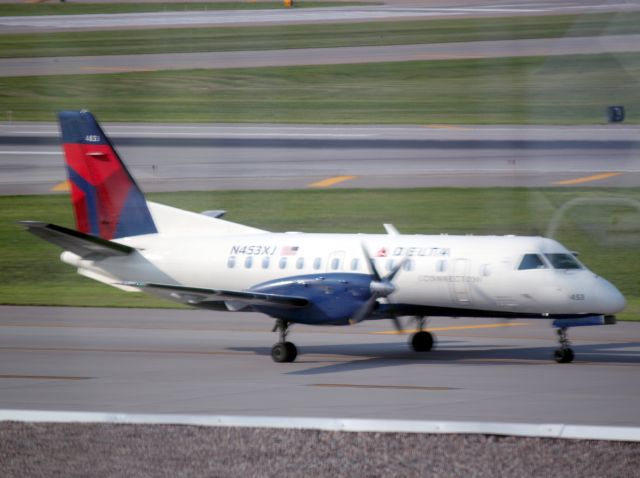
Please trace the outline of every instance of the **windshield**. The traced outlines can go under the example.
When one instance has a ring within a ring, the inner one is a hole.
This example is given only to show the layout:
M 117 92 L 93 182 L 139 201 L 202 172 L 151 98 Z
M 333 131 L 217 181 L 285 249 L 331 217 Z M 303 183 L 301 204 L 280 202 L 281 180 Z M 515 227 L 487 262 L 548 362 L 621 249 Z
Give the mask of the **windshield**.
M 540 256 L 536 254 L 526 254 L 523 258 L 517 270 L 520 270 L 543 269 L 547 267 Z
M 582 269 L 582 267 L 573 255 L 564 253 L 549 253 L 544 255 L 555 269 Z

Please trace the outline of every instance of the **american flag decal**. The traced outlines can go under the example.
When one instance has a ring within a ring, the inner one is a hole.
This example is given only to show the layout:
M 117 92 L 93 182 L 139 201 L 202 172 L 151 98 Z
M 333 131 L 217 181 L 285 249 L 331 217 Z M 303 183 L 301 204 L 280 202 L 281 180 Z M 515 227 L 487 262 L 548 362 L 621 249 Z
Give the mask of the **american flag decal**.
M 281 255 L 284 256 L 292 256 L 297 254 L 299 247 L 297 246 L 285 246 L 281 248 Z

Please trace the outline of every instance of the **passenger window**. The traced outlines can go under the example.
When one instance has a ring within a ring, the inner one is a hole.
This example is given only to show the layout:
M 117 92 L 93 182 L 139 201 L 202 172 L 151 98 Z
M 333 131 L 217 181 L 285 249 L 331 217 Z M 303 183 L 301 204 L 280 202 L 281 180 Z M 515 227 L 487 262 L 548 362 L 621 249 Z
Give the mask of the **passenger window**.
M 394 260 L 392 259 L 388 259 L 385 264 L 385 267 L 387 271 L 391 271 L 393 268 L 394 264 Z
M 480 271 L 481 275 L 486 277 L 490 275 L 491 275 L 491 265 L 489 264 L 483 264 L 482 266 L 481 264 Z
M 334 270 L 338 270 L 340 265 L 340 259 L 338 258 L 333 258 L 331 262 L 331 269 Z
M 517 270 L 523 270 L 542 269 L 547 268 L 540 256 L 536 254 L 525 254 Z
M 304 265 L 304 259 L 303 257 L 299 257 L 296 261 L 296 268 L 299 269 L 303 269 Z
M 279 268 L 281 269 L 285 269 L 287 265 L 287 257 L 282 257 L 279 262 Z
M 321 268 L 322 262 L 321 258 L 315 258 L 314 261 L 313 266 L 314 270 L 318 270 Z
M 445 272 L 447 268 L 447 261 L 445 260 L 439 260 L 436 264 L 436 271 L 439 272 Z
M 555 269 L 582 269 L 582 267 L 577 261 L 574 256 L 570 254 L 560 253 L 544 254 Z
M 247 269 L 252 267 L 253 257 L 254 256 L 247 256 L 245 259 L 245 264 L 244 264 Z
M 413 269 L 413 262 L 411 259 L 407 259 L 404 263 L 402 269 L 406 271 L 412 271 Z
M 358 270 L 359 263 L 359 259 L 357 258 L 355 258 L 351 260 L 350 268 L 352 272 Z
M 265 256 L 262 261 L 262 268 L 267 270 L 270 264 L 270 260 L 269 256 Z
M 227 267 L 230 268 L 234 268 L 236 263 L 236 257 L 234 256 L 230 256 L 227 261 Z

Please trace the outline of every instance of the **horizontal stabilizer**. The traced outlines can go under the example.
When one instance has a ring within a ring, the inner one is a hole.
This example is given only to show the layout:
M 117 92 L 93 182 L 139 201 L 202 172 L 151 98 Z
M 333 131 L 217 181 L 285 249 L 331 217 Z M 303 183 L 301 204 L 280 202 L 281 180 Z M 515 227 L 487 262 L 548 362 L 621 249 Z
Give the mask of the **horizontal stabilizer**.
M 213 215 L 203 213 L 197 213 L 180 209 L 165 205 L 147 201 L 147 205 L 150 211 L 158 232 L 161 234 L 182 235 L 218 235 L 247 234 L 262 233 L 266 231 L 220 219 L 222 211 L 217 211 L 217 217 L 213 217 Z
M 195 306 L 203 305 L 210 302 L 222 302 L 231 301 L 235 304 L 242 303 L 248 306 L 267 306 L 285 308 L 292 308 L 305 307 L 309 305 L 309 301 L 305 298 L 301 297 L 245 291 L 241 291 L 219 290 L 153 283 L 137 282 L 121 282 L 122 285 L 144 289 L 155 294 L 175 301 L 176 300 L 188 305 Z
M 134 249 L 128 246 L 117 243 L 60 226 L 53 224 L 35 221 L 20 221 L 19 224 L 25 226 L 29 232 L 39 237 L 81 257 L 86 257 L 92 255 L 99 255 L 104 257 L 125 256 L 131 253 Z

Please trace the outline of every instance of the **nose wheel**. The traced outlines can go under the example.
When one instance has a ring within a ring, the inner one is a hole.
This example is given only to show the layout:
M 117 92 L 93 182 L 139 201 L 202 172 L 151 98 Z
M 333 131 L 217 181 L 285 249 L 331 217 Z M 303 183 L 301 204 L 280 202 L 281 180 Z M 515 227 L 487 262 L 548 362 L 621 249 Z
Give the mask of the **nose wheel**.
M 567 336 L 567 328 L 559 328 L 557 331 L 559 338 L 560 348 L 554 351 L 554 358 L 557 363 L 571 363 L 574 359 L 574 352 L 570 347 L 570 343 Z
M 277 320 L 273 330 L 279 332 L 279 342 L 273 345 L 271 352 L 271 357 L 274 362 L 281 363 L 293 362 L 297 356 L 297 347 L 291 342 L 286 341 L 286 336 L 288 332 L 289 322 L 280 319 Z

